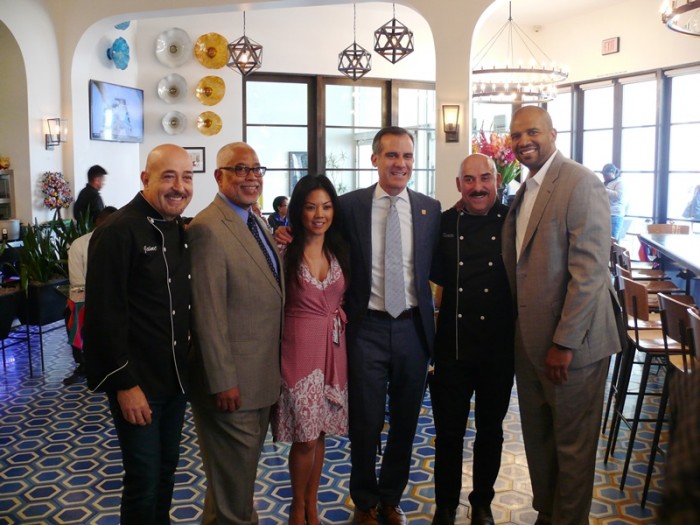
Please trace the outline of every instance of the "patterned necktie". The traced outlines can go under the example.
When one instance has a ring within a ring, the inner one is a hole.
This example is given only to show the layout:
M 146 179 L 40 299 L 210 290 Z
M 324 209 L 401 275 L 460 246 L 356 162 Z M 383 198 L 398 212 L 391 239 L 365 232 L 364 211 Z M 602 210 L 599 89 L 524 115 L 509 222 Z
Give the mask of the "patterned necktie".
M 275 277 L 279 285 L 280 284 L 279 275 L 275 268 L 271 257 L 261 237 L 254 217 L 251 211 L 248 216 L 247 225 L 252 234 L 260 248 L 263 254 L 272 273 Z
M 399 316 L 406 308 L 405 295 L 405 288 L 403 270 L 403 261 L 400 223 L 396 203 L 397 197 L 390 196 L 390 206 L 386 226 L 385 241 L 384 268 L 385 286 L 384 290 L 385 308 L 390 315 L 395 318 Z

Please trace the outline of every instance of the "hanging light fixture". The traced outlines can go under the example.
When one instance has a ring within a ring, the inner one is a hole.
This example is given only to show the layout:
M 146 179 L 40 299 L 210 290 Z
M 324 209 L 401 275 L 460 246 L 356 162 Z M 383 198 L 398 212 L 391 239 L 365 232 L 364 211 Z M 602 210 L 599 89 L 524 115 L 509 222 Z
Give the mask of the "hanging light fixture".
M 338 71 L 355 81 L 362 77 L 371 70 L 371 53 L 361 46 L 356 43 L 356 7 L 353 3 L 353 43 L 339 54 L 339 58 Z
M 695 36 L 700 36 L 700 0 L 665 0 L 661 7 L 662 22 L 666 24 L 669 29 L 685 34 Z
M 414 51 L 413 34 L 406 26 L 396 19 L 395 12 L 395 4 L 392 4 L 393 8 L 393 18 L 374 32 L 375 40 L 374 51 L 394 64 Z
M 226 66 L 241 73 L 244 77 L 261 67 L 262 63 L 262 46 L 245 35 L 246 21 L 244 10 L 243 15 L 243 36 L 227 45 L 231 60 Z
M 479 52 L 474 59 L 475 65 L 472 71 L 474 79 L 472 86 L 473 97 L 483 102 L 506 103 L 537 103 L 549 101 L 556 97 L 556 84 L 568 78 L 568 72 L 561 67 L 555 65 L 545 52 L 513 21 L 510 1 L 509 4 L 509 16 L 507 21 Z M 503 35 L 505 42 L 505 64 L 484 66 L 483 61 Z M 530 55 L 529 65 L 515 64 L 515 60 L 513 46 L 515 34 Z

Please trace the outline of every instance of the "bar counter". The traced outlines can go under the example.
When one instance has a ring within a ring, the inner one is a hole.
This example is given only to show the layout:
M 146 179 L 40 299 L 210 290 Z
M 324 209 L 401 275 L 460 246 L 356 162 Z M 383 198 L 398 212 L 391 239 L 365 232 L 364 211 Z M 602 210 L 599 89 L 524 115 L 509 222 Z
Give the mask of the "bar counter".
M 668 259 L 674 262 L 679 266 L 692 272 L 697 275 L 700 275 L 700 236 L 692 234 L 688 235 L 680 234 L 652 234 L 644 233 L 639 236 L 641 241 L 656 250 Z

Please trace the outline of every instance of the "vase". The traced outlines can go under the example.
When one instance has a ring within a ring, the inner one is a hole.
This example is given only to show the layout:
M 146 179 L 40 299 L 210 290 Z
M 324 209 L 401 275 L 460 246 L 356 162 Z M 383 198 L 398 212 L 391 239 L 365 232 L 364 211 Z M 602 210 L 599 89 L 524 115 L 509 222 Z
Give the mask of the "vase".
M 64 318 L 64 311 L 67 303 L 66 296 L 56 287 L 68 284 L 68 279 L 62 279 L 45 283 L 30 283 L 28 287 L 27 293 L 20 293 L 20 303 L 18 313 L 18 317 L 21 323 L 36 326 L 43 326 L 60 320 Z

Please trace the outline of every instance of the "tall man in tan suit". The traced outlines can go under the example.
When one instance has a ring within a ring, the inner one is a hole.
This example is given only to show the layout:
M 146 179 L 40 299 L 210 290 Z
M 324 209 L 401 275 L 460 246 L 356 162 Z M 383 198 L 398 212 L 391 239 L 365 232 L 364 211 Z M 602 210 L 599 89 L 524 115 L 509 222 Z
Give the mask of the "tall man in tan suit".
M 195 217 L 188 230 L 192 252 L 192 283 L 195 349 L 192 366 L 192 407 L 207 480 L 207 488 L 202 525 L 238 525 L 258 522 L 253 502 L 257 466 L 269 423 L 270 408 L 277 400 L 280 390 L 279 356 L 284 295 L 282 265 L 273 240 L 264 224 L 252 211 L 252 205 L 261 195 L 265 168 L 261 166 L 254 150 L 245 143 L 234 143 L 223 147 L 218 154 L 215 175 L 219 191 L 213 202 Z
M 516 111 L 511 122 L 511 135 L 516 156 L 530 171 L 516 196 L 503 228 L 503 255 L 516 307 L 515 368 L 524 440 L 534 495 L 533 506 L 538 512 L 537 525 L 587 525 L 591 505 L 596 453 L 601 421 L 605 383 L 610 355 L 621 350 L 613 306 L 614 298 L 607 266 L 610 243 L 609 205 L 604 186 L 591 171 L 556 152 L 556 134 L 549 115 L 541 108 L 529 106 Z

